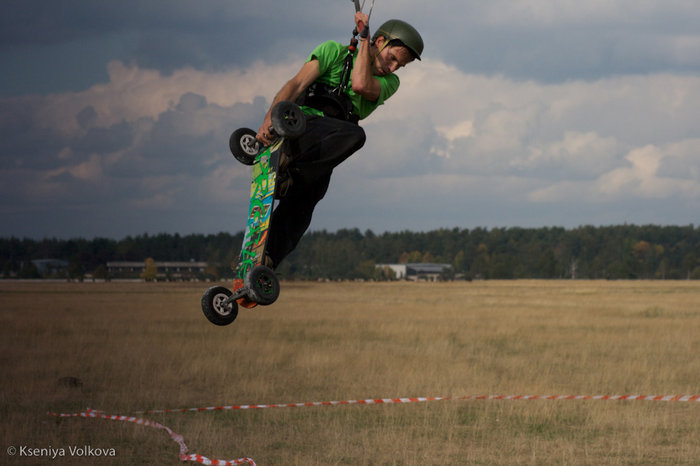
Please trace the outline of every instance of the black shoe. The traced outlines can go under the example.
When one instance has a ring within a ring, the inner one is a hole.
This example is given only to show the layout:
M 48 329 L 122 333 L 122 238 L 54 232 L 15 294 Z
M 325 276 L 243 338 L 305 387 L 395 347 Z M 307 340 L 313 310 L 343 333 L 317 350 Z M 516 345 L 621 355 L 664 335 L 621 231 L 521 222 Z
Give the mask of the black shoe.
M 284 171 L 278 171 L 275 188 L 275 198 L 280 199 L 285 197 L 288 193 L 290 188 L 293 184 L 293 177 L 292 179 L 289 169 Z
M 278 168 L 278 172 L 283 172 L 287 170 L 292 160 L 291 156 L 289 156 L 287 152 L 286 147 L 283 146 L 281 150 L 280 149 Z
M 275 265 L 274 262 L 267 252 L 266 252 L 263 257 L 262 265 L 263 265 L 273 270 L 275 269 Z
M 280 199 L 286 196 L 290 187 L 292 186 L 293 182 L 290 171 L 290 166 L 292 162 L 292 158 L 289 152 L 288 142 L 285 141 L 279 153 L 279 159 L 275 192 L 275 198 Z

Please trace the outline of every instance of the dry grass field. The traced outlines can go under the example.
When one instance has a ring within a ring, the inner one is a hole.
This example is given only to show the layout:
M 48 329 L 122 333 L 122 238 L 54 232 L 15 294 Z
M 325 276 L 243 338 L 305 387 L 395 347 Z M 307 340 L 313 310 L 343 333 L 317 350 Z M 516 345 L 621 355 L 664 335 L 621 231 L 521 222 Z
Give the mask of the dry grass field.
M 506 395 L 682 395 L 700 394 L 700 282 L 492 281 L 465 283 L 282 283 L 282 296 L 273 306 L 240 311 L 237 321 L 229 327 L 214 327 L 202 315 L 199 301 L 206 284 L 92 283 L 0 283 L 0 463 L 12 465 L 43 464 L 96 464 L 95 458 L 60 457 L 55 460 L 6 454 L 8 447 L 65 448 L 76 445 L 115 449 L 116 459 L 100 459 L 99 464 L 179 464 L 177 444 L 163 431 L 133 424 L 95 419 L 58 419 L 47 416 L 47 411 L 74 412 L 90 407 L 121 415 L 148 409 L 423 396 Z M 222 459 L 252 457 L 258 465 L 631 464 L 700 464 L 700 403 L 643 401 L 539 401 L 471 400 L 399 404 L 292 408 L 142 415 L 181 433 L 191 452 Z M 57 381 L 64 377 L 79 377 L 83 386 L 66 386 Z

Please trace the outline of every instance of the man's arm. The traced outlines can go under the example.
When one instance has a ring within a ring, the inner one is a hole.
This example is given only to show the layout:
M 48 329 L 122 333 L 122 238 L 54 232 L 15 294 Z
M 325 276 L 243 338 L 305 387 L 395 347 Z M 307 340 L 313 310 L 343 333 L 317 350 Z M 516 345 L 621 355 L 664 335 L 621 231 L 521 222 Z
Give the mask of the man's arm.
M 381 90 L 380 82 L 373 75 L 372 67 L 374 58 L 371 53 L 370 37 L 369 34 L 364 38 L 360 37 L 358 49 L 358 54 L 352 72 L 352 90 L 366 99 L 373 102 L 377 100 L 380 96 Z M 357 12 L 355 16 L 355 22 L 359 31 L 362 24 L 365 28 L 369 28 L 368 22 L 369 16 L 361 12 Z
M 271 110 L 274 105 L 279 102 L 285 100 L 295 101 L 320 75 L 318 61 L 313 59 L 303 65 L 299 72 L 282 87 L 275 97 L 268 111 L 265 116 L 262 124 L 257 133 L 257 139 L 265 145 L 269 145 L 273 139 L 270 133 L 272 128 L 271 117 Z

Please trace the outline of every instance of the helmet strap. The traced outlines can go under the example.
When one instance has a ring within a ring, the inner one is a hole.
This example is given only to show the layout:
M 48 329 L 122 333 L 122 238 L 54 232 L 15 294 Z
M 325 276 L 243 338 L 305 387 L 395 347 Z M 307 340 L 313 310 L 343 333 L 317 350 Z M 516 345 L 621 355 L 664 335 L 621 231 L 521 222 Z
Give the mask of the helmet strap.
M 381 52 L 389 45 L 390 40 L 384 36 L 379 36 L 382 37 L 384 39 L 384 43 L 382 45 L 378 50 L 374 56 L 373 59 L 376 59 Z M 374 43 L 376 44 L 376 39 Z

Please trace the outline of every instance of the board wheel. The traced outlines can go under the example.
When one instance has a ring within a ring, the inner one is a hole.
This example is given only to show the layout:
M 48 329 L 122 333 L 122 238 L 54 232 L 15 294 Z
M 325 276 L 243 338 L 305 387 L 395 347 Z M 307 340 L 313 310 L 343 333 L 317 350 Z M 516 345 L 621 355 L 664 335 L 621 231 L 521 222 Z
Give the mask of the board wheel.
M 248 272 L 245 278 L 245 285 L 248 290 L 249 296 L 251 300 L 256 302 L 261 305 L 269 305 L 275 302 L 279 296 L 280 292 L 280 288 L 279 281 L 273 270 L 263 265 L 258 265 Z
M 233 294 L 230 290 L 222 286 L 214 286 L 205 291 L 201 299 L 202 310 L 207 319 L 212 323 L 216 325 L 222 326 L 231 324 L 236 318 L 238 314 L 238 304 L 234 301 L 225 304 L 226 300 Z
M 246 165 L 253 165 L 256 158 L 262 148 L 262 144 L 256 139 L 256 133 L 254 130 L 247 128 L 239 128 L 232 133 L 229 140 L 229 147 L 234 157 L 240 162 Z
M 279 101 L 272 109 L 270 114 L 273 128 L 279 137 L 291 138 L 295 138 L 303 134 L 306 128 L 306 120 L 300 107 L 291 101 Z

